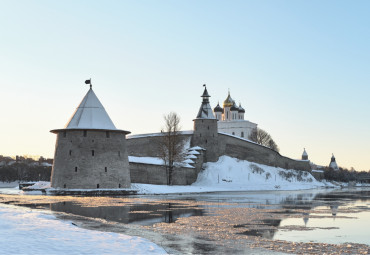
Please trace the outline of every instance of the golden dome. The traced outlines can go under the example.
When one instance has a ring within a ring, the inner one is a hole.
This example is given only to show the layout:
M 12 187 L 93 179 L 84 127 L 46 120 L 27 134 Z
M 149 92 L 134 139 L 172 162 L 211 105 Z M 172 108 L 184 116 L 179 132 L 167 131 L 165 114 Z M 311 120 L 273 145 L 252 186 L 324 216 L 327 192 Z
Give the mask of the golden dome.
M 235 103 L 233 99 L 231 98 L 230 93 L 231 92 L 229 92 L 227 97 L 223 103 L 223 107 L 232 107 Z

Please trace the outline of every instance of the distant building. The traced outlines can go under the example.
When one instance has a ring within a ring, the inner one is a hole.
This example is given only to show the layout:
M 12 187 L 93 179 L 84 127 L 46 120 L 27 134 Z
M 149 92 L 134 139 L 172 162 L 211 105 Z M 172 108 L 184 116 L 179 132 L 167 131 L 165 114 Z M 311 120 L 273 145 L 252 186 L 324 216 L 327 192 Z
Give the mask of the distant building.
M 302 160 L 308 160 L 308 155 L 304 147 L 304 150 L 302 154 Z
M 329 168 L 332 168 L 334 170 L 339 170 L 339 168 L 336 162 L 336 160 L 333 154 L 332 153 L 331 161 L 329 165 Z
M 63 129 L 50 130 L 57 135 L 53 168 L 52 167 L 51 185 L 53 188 L 76 189 L 108 189 L 129 188 L 131 184 L 128 158 L 126 144 L 126 135 L 131 132 L 117 129 L 97 97 L 91 87 L 69 121 Z
M 237 106 L 235 102 L 231 97 L 229 92 L 227 97 L 223 103 L 223 108 L 218 104 L 214 109 L 214 113 L 218 122 L 218 131 L 220 132 L 229 134 L 244 138 L 248 138 L 252 131 L 257 128 L 257 124 L 244 119 L 245 109 L 241 105 Z

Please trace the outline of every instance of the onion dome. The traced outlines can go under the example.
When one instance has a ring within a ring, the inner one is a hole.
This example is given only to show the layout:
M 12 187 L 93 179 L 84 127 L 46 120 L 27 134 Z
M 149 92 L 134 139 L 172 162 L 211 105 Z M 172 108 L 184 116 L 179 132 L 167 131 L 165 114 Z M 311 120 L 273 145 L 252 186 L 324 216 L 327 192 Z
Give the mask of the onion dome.
M 227 97 L 223 103 L 223 107 L 232 107 L 235 103 L 233 99 L 231 98 L 230 93 L 231 92 L 228 92 L 228 96 Z
M 245 109 L 240 105 L 242 104 L 239 104 L 239 108 L 238 112 L 241 113 L 245 113 Z
M 235 103 L 234 101 L 234 103 L 230 109 L 232 111 L 239 111 L 239 109 Z
M 223 112 L 223 108 L 220 107 L 219 102 L 215 108 L 214 107 L 214 112 L 221 112 L 222 113 Z

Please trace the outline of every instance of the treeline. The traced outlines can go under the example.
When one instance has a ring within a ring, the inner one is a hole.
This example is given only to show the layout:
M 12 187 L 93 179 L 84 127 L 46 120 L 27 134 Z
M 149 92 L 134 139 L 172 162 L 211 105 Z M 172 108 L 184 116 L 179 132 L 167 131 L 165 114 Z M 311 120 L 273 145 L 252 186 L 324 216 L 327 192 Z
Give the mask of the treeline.
M 361 181 L 362 178 L 370 178 L 370 172 L 362 171 L 349 170 L 344 168 L 339 168 L 339 170 L 334 170 L 328 167 L 324 169 L 324 178 L 327 180 L 337 181 L 342 182 L 357 181 Z
M 25 181 L 50 181 L 52 167 L 50 166 L 31 165 L 24 163 L 15 163 L 11 165 L 7 165 L 0 167 L 0 181 L 2 182 Z

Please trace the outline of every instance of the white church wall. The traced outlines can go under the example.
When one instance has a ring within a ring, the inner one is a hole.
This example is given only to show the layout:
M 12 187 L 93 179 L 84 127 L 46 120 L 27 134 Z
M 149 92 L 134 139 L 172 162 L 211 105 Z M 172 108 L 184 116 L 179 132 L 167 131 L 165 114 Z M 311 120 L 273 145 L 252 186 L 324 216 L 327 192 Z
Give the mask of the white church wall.
M 235 120 L 237 121 L 219 121 L 218 124 L 218 131 L 221 132 L 241 137 L 249 139 L 248 138 L 249 136 L 253 130 L 253 129 L 257 128 L 257 124 L 251 122 L 246 120 L 240 120 L 242 121 Z

